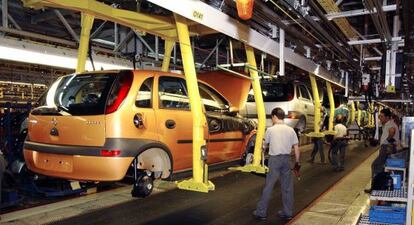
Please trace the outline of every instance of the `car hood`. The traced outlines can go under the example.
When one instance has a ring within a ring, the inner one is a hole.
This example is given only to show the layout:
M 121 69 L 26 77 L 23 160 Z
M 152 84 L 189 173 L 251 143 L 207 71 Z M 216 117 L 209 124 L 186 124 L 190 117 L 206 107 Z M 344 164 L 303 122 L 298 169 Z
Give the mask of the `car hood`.
M 234 110 L 239 111 L 245 106 L 247 99 L 248 94 L 250 90 L 251 84 L 251 80 L 248 76 L 244 77 L 232 74 L 227 72 L 221 71 L 213 71 L 211 72 L 202 73 L 198 74 L 198 79 L 203 81 L 210 85 L 223 95 L 229 102 L 230 106 L 234 108 Z

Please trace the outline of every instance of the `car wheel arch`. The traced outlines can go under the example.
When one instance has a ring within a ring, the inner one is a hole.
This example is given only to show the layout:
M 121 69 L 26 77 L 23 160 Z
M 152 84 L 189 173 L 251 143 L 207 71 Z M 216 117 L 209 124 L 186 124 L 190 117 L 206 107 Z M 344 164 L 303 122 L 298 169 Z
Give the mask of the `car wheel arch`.
M 137 159 L 137 164 L 138 170 L 147 170 L 155 173 L 156 174 L 160 172 L 162 173 L 155 176 L 155 178 L 168 179 L 172 179 L 173 169 L 173 158 L 171 152 L 167 146 L 161 143 L 157 142 L 153 142 L 140 147 L 138 150 L 136 155 L 134 159 Z

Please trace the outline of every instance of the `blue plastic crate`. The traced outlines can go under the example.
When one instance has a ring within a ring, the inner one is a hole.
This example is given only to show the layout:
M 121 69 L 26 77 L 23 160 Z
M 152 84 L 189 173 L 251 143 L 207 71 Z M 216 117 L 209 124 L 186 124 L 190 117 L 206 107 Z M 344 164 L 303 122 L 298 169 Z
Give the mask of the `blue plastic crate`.
M 396 159 L 390 158 L 386 160 L 386 166 L 390 167 L 405 168 L 405 160 L 403 159 Z
M 406 213 L 406 208 L 402 207 L 381 206 L 371 206 L 371 207 L 369 211 L 369 220 L 370 222 L 383 223 L 400 224 L 404 224 L 405 223 Z
M 402 185 L 401 182 L 402 178 L 401 180 L 401 175 L 399 174 L 391 174 L 390 176 L 392 177 L 393 181 L 393 185 L 394 189 L 401 189 Z

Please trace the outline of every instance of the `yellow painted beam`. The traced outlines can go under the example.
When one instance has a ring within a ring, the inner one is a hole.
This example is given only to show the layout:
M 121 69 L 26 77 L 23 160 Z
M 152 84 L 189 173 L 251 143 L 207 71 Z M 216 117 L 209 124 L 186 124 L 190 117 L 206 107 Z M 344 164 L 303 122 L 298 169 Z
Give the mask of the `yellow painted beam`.
M 362 112 L 360 108 L 360 104 L 359 100 L 356 104 L 357 108 L 357 122 L 358 126 L 361 126 L 361 120 Z
M 252 164 L 249 164 L 242 167 L 235 167 L 229 168 L 233 170 L 238 170 L 244 172 L 252 172 L 259 173 L 263 174 L 267 172 L 268 168 L 261 164 L 262 154 L 263 149 L 262 149 L 265 130 L 266 122 L 266 116 L 265 109 L 260 82 L 257 70 L 257 66 L 255 57 L 254 50 L 251 46 L 245 45 L 245 49 L 248 63 L 251 69 L 249 69 L 250 75 L 252 79 L 252 84 L 258 117 L 258 124 L 255 142 L 255 146 L 253 156 L 253 160 Z
M 250 75 L 252 79 L 252 83 L 255 101 L 257 110 L 258 118 L 258 126 L 256 135 L 256 139 L 254 153 L 254 157 L 252 166 L 259 168 L 256 172 L 260 172 L 265 173 L 265 168 L 260 165 L 261 161 L 262 149 L 265 129 L 266 123 L 266 116 L 261 87 L 259 78 L 257 70 L 249 69 Z M 250 46 L 246 45 L 245 47 L 247 59 L 248 64 L 253 68 L 257 68 L 256 60 L 255 58 L 254 49 Z
M 94 17 L 91 15 L 85 13 L 81 13 L 81 32 L 79 45 L 78 52 L 78 58 L 76 72 L 79 73 L 84 72 L 85 70 L 86 59 L 88 54 L 89 47 L 90 31 L 93 25 Z
M 312 94 L 314 102 L 314 131 L 306 135 L 310 137 L 315 137 L 319 138 L 324 137 L 324 134 L 320 132 L 321 109 L 321 105 L 319 97 L 318 89 L 316 79 L 314 74 L 309 73 L 309 77 L 311 82 Z
M 335 105 L 333 93 L 331 84 L 327 81 L 326 80 L 326 85 L 329 102 L 330 106 L 329 117 L 328 132 L 334 132 L 333 127 L 334 119 L 335 109 Z
M 272 62 L 271 64 L 271 68 L 269 73 L 271 74 L 269 75 L 275 75 L 276 73 L 276 64 Z
M 352 124 L 355 120 L 355 110 L 356 112 L 355 107 L 355 102 L 352 101 L 351 104 L 351 111 L 350 120 L 351 118 L 350 123 Z
M 92 15 L 97 18 L 118 23 L 139 31 L 149 33 L 167 39 L 177 39 L 177 32 L 175 26 L 174 21 L 171 17 L 159 16 L 136 12 L 128 10 L 114 8 L 104 3 L 94 0 L 81 0 L 83 1 L 75 0 L 22 0 L 25 6 L 36 8 L 50 7 L 55 8 L 61 8 L 71 10 L 78 11 Z M 161 26 L 163 29 L 157 30 Z M 171 27 L 173 29 L 164 29 Z
M 369 110 L 370 108 L 369 112 L 370 110 L 369 115 L 369 121 L 368 126 L 370 127 L 374 127 L 375 125 L 374 126 L 375 121 L 374 116 L 375 116 L 374 109 L 374 103 L 372 102 L 370 103 L 369 104 Z
M 163 61 L 162 66 L 162 71 L 165 72 L 169 71 L 170 60 L 171 58 L 171 53 L 174 47 L 176 41 L 168 40 L 169 39 L 165 40 L 165 48 Z
M 210 190 L 214 190 L 214 184 L 206 179 L 207 177 L 208 169 L 205 169 L 205 163 L 201 158 L 201 150 L 206 147 L 206 142 L 204 136 L 204 131 L 207 126 L 207 122 L 204 114 L 202 108 L 197 79 L 195 65 L 190 40 L 189 32 L 187 22 L 188 20 L 178 15 L 175 15 L 178 36 L 186 81 L 191 109 L 193 126 L 193 137 L 192 135 L 193 143 L 193 176 L 191 179 L 182 181 L 178 183 L 178 188 L 188 190 L 202 192 L 207 192 Z

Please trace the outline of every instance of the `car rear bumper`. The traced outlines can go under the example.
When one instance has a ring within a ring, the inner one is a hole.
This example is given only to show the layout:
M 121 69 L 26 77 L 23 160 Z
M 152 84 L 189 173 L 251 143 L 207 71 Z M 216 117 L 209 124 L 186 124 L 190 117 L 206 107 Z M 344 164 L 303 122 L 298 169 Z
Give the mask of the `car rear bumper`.
M 134 157 L 105 157 L 97 156 L 75 155 L 54 154 L 35 151 L 28 149 L 24 149 L 24 157 L 28 167 L 32 171 L 40 174 L 74 180 L 87 181 L 115 181 L 123 179 Z
M 156 142 L 152 140 L 140 139 L 112 138 L 107 138 L 105 142 L 104 146 L 84 146 L 64 145 L 41 143 L 30 141 L 26 141 L 24 145 L 24 157 L 29 169 L 37 173 L 49 176 L 57 177 L 75 180 L 90 181 L 114 181 L 123 179 L 134 158 L 141 152 L 155 145 L 159 147 Z M 119 150 L 120 154 L 116 156 L 103 156 L 101 151 L 110 151 L 113 150 Z

